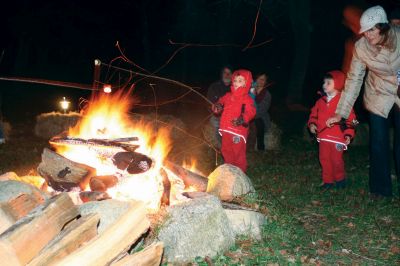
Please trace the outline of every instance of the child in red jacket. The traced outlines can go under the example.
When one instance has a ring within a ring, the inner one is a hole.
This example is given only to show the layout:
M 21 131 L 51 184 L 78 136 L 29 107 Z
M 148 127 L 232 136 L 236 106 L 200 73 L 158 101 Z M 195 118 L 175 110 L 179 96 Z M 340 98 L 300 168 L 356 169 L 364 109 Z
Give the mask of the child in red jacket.
M 316 134 L 319 145 L 319 158 L 322 169 L 323 189 L 328 189 L 332 188 L 335 181 L 338 188 L 345 188 L 345 170 L 343 156 L 343 151 L 347 150 L 347 146 L 350 142 L 354 135 L 354 128 L 352 125 L 356 119 L 354 111 L 352 110 L 347 120 L 341 124 L 337 124 L 330 128 L 326 127 L 326 120 L 335 115 L 336 108 L 341 96 L 341 91 L 344 86 L 345 75 L 340 71 L 335 70 L 327 73 L 324 78 L 323 87 L 324 95 L 316 103 L 311 112 L 308 122 L 308 126 L 311 133 Z
M 246 154 L 246 142 L 249 128 L 249 122 L 255 117 L 256 109 L 253 99 L 249 96 L 249 92 L 252 82 L 252 75 L 250 71 L 241 69 L 234 72 L 232 76 L 231 92 L 226 93 L 223 97 L 222 96 L 214 106 L 213 104 L 213 112 L 218 114 L 222 112 L 219 132 L 222 137 L 222 142 L 221 151 L 225 162 L 239 167 L 244 173 L 247 167 Z

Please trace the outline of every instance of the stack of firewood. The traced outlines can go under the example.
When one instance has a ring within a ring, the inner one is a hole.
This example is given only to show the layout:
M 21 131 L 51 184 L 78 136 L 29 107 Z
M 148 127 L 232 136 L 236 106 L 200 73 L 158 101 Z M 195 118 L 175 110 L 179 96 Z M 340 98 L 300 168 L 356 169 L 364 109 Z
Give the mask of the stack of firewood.
M 97 265 L 160 265 L 163 249 L 162 243 L 154 243 L 143 250 L 132 254 L 128 253 L 132 246 L 149 228 L 150 224 L 146 216 L 145 206 L 139 202 L 132 202 L 131 207 L 113 224 L 99 235 L 97 231 L 98 224 L 102 222 L 98 214 L 92 214 L 85 216 L 81 216 L 78 209 L 67 193 L 61 193 L 45 201 L 29 194 L 23 194 L 11 200 L 0 204 L 0 265 L 7 265 Z

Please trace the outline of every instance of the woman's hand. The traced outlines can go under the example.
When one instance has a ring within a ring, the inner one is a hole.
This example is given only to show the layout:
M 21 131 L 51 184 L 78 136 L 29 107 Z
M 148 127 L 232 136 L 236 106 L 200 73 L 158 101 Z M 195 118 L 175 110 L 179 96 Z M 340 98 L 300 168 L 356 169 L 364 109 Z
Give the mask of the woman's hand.
M 332 117 L 327 120 L 326 123 L 327 127 L 329 127 L 329 128 L 333 126 L 335 124 L 341 121 L 342 117 L 340 115 L 336 115 Z

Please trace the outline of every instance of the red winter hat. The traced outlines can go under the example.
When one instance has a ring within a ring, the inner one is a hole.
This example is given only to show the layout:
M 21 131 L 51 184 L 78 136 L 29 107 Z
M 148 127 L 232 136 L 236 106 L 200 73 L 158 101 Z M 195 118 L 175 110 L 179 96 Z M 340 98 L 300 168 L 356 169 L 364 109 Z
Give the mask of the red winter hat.
M 337 90 L 342 91 L 344 87 L 345 79 L 345 75 L 342 71 L 336 70 L 334 70 L 327 73 L 327 74 L 331 76 L 334 82 L 334 86 L 335 90 Z

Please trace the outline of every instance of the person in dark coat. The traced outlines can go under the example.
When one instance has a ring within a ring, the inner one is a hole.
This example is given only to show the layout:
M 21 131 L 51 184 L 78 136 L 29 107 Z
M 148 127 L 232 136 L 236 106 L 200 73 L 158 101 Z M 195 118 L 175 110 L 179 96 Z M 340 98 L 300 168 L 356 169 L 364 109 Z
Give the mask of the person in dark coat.
M 208 87 L 207 98 L 209 100 L 215 104 L 220 98 L 230 91 L 231 80 L 232 74 L 232 68 L 228 66 L 224 66 L 221 70 L 221 75 L 219 80 L 211 84 L 209 88 Z M 221 141 L 221 137 L 218 132 L 219 128 L 220 121 L 220 117 L 214 114 L 213 114 L 210 119 L 210 123 L 212 126 L 214 130 L 215 138 L 217 141 L 220 146 Z
M 257 113 L 255 118 L 255 122 L 257 134 L 257 150 L 261 151 L 265 151 L 264 135 L 269 130 L 271 126 L 271 122 L 270 118 L 269 111 L 271 104 L 271 95 L 267 87 L 267 76 L 265 73 L 258 75 L 254 84 L 254 97 L 257 108 Z

